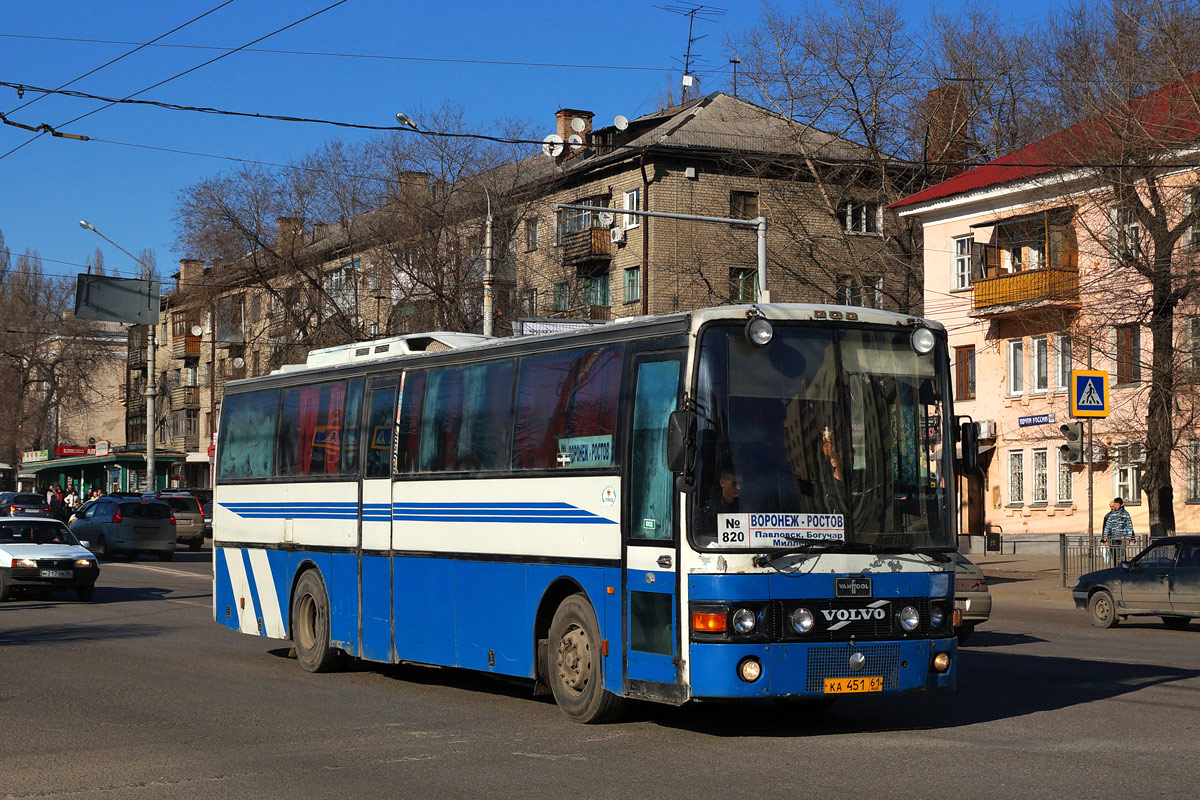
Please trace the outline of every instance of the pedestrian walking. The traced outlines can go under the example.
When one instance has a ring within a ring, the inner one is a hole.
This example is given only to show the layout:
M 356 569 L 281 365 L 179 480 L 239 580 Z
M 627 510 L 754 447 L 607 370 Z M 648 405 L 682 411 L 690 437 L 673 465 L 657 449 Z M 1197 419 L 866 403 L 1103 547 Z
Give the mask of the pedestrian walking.
M 1132 541 L 1134 533 L 1131 517 L 1124 507 L 1122 498 L 1116 496 L 1110 504 L 1110 510 L 1105 516 L 1103 521 L 1101 539 L 1102 547 L 1106 545 L 1113 558 L 1114 563 L 1119 565 L 1125 558 L 1126 545 Z

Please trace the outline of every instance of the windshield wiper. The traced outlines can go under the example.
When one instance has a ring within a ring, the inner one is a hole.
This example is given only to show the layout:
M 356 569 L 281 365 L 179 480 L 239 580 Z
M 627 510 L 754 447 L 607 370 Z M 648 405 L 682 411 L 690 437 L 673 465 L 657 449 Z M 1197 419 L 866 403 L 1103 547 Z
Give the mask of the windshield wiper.
M 756 554 L 753 559 L 754 565 L 759 567 L 768 566 L 774 567 L 777 561 L 788 556 L 807 554 L 813 552 L 823 552 L 843 546 L 842 542 L 816 541 L 773 552 Z

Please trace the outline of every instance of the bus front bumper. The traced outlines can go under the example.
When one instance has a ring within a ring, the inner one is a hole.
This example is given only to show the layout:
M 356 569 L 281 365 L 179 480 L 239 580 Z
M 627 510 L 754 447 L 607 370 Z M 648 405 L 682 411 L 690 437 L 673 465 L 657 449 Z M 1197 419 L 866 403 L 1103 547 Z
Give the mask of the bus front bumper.
M 847 643 L 778 643 L 760 644 L 694 643 L 690 645 L 690 693 L 693 698 L 733 698 L 815 696 L 847 692 L 878 692 L 887 693 L 955 688 L 957 672 L 957 641 L 953 638 Z M 741 679 L 744 659 L 757 659 L 761 667 L 758 679 L 751 682 Z M 933 665 L 937 654 L 947 654 L 950 663 L 944 672 L 938 672 Z

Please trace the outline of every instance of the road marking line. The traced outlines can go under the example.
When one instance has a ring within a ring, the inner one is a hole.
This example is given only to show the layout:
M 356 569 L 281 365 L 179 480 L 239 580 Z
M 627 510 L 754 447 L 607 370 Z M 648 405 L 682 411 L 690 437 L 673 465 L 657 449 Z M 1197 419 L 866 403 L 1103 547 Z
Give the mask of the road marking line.
M 213 580 L 211 574 L 196 573 L 147 564 L 129 563 L 121 564 L 112 562 L 108 562 L 103 566 L 114 567 L 126 567 L 156 571 L 179 576 L 197 578 L 209 581 Z

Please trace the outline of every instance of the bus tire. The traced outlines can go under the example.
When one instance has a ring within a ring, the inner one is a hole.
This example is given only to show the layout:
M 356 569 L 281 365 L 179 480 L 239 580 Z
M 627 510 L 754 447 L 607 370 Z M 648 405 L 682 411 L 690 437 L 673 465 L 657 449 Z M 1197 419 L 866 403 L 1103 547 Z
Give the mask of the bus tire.
M 551 622 L 546 656 L 545 673 L 558 706 L 573 721 L 584 724 L 602 723 L 615 719 L 623 709 L 624 700 L 604 689 L 603 659 L 598 624 L 590 603 L 583 594 L 577 593 L 567 597 L 558 607 Z
M 343 654 L 330 644 L 330 607 L 324 583 L 318 571 L 311 569 L 302 574 L 297 583 L 293 597 L 291 614 L 292 638 L 298 661 L 305 670 L 314 673 L 332 671 L 342 667 Z

